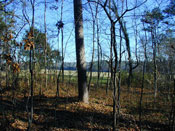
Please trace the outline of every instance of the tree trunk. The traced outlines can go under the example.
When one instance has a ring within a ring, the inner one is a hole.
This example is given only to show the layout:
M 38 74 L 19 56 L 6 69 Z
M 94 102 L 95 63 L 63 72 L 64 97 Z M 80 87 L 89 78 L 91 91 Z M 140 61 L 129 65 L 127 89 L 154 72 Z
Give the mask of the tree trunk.
M 153 31 L 151 31 L 152 40 L 153 48 L 153 56 L 154 70 L 154 102 L 156 102 L 157 92 L 157 68 L 156 55 L 156 51 L 157 45 L 155 41 L 155 36 Z
M 94 16 L 92 8 L 90 3 L 89 2 L 89 6 L 91 10 L 91 14 L 93 19 L 93 34 L 92 38 L 93 36 L 92 40 L 93 38 L 93 43 L 92 56 L 91 62 L 89 70 L 90 70 L 90 74 L 88 86 L 88 90 L 90 91 L 90 86 L 92 78 L 92 71 L 94 59 L 94 54 L 95 50 L 94 52 L 95 48 L 95 20 L 97 17 L 98 3 L 96 7 L 96 12 L 95 16 Z
M 117 97 L 118 95 L 117 100 L 117 112 L 118 118 L 117 119 L 117 123 L 119 123 L 120 109 L 120 94 L 121 90 L 120 92 L 121 86 L 121 69 L 122 55 L 122 33 L 121 35 L 122 31 L 121 33 L 121 27 L 119 31 L 120 37 L 120 41 L 119 56 L 119 67 L 118 71 L 119 69 L 118 76 L 118 90 L 117 94 L 118 92 Z
M 76 49 L 77 66 L 78 74 L 78 88 L 79 96 L 79 100 L 84 102 L 87 103 L 88 103 L 88 99 L 89 97 L 88 92 L 88 88 L 86 84 L 87 79 L 86 72 L 86 64 L 85 55 L 84 42 L 83 25 L 82 7 L 82 1 L 80 0 L 74 0 L 74 12 L 75 28 L 75 33 Z
M 45 4 L 44 17 L 44 21 L 45 35 L 45 44 L 44 53 L 45 57 L 44 58 L 45 72 L 45 89 L 47 89 L 47 64 L 46 66 L 47 60 L 47 56 L 46 58 L 47 54 L 47 33 L 46 20 L 46 0 L 45 0 Z M 42 96 L 42 92 L 41 90 L 41 94 Z
M 118 60 L 117 49 L 116 40 L 115 35 L 116 37 L 115 32 L 115 24 L 112 20 L 111 23 L 111 51 L 110 49 L 111 53 L 110 51 L 111 55 L 114 51 L 114 59 L 115 57 L 114 62 L 114 68 L 113 66 L 113 62 L 110 64 L 112 64 L 111 67 L 111 76 L 113 87 L 113 131 L 117 130 L 116 129 L 117 123 L 117 119 L 116 104 L 117 104 L 116 97 L 117 93 L 116 92 L 117 86 L 116 82 L 117 84 L 116 80 L 117 80 L 116 74 L 117 72 Z
M 33 90 L 34 86 L 34 75 L 35 65 L 34 60 L 35 52 L 35 48 L 31 48 L 33 49 L 30 49 L 30 63 L 29 68 L 31 77 L 30 80 L 31 78 L 30 83 L 30 114 L 28 124 L 28 131 L 32 130 L 31 129 L 33 118 L 33 107 L 34 109 L 33 104 L 33 94 L 34 94 L 33 92 L 34 88 Z M 34 18 L 35 14 L 35 0 L 31 1 L 33 0 L 29 1 L 31 2 L 32 8 L 32 25 L 30 29 L 30 33 L 32 30 L 32 36 L 34 37 L 34 26 L 35 16 Z M 34 40 L 33 38 L 33 43 L 34 41 Z
M 64 81 L 64 46 L 63 48 L 64 44 L 63 46 L 64 42 L 63 44 L 64 41 L 63 28 L 62 26 L 61 31 L 61 41 L 62 55 L 62 59 L 61 57 L 62 61 L 60 62 L 62 62 L 61 66 L 62 76 L 62 84 Z M 62 23 L 63 9 L 63 4 L 64 0 L 62 0 L 61 11 L 61 20 L 60 20 Z
M 100 73 L 101 68 L 100 67 L 100 63 L 101 65 L 100 60 L 100 49 L 99 36 L 99 31 L 98 20 L 97 22 L 97 26 L 96 24 L 97 30 L 97 44 L 98 58 L 98 73 L 97 77 L 98 75 L 97 80 L 97 89 L 99 87 Z
M 119 22 L 120 26 L 124 36 L 126 44 L 126 46 L 128 54 L 129 68 L 129 72 L 128 81 L 127 85 L 128 83 L 128 90 L 130 90 L 131 81 L 132 75 L 132 67 L 131 54 L 130 45 L 129 36 L 127 32 L 126 27 L 123 21 L 120 19 Z M 117 17 L 119 18 L 118 14 Z
M 144 79 L 145 73 L 145 69 L 146 61 L 144 60 L 142 74 L 142 83 L 140 96 L 139 109 L 139 127 L 141 131 L 142 129 L 142 106 L 143 96 L 144 82 L 145 77 Z

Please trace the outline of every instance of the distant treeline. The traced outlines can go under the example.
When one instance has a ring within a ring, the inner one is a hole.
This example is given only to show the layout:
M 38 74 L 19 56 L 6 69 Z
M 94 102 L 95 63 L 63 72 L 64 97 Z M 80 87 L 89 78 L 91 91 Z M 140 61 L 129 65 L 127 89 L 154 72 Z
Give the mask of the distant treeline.
M 161 61 L 157 61 L 158 68 L 158 72 L 161 73 L 166 73 L 171 71 L 169 70 L 174 69 L 175 69 L 175 67 L 173 63 L 168 61 L 169 60 L 163 60 Z M 100 62 L 100 67 L 99 71 L 102 72 L 109 72 L 110 70 L 110 69 L 109 65 L 107 61 L 104 60 Z M 64 65 L 64 70 L 70 70 L 74 71 L 77 70 L 76 67 L 76 62 L 65 62 Z M 146 65 L 145 72 L 149 73 L 153 72 L 153 62 L 151 61 L 147 61 Z M 50 70 L 60 70 L 61 68 L 61 63 L 57 64 L 48 64 L 47 69 Z M 124 71 L 128 71 L 129 69 L 129 65 L 128 61 L 122 61 L 121 66 L 121 70 Z M 132 71 L 135 72 L 141 72 L 143 67 L 143 63 L 144 62 L 140 61 L 138 66 Z M 29 68 L 28 66 L 29 66 L 28 62 L 23 62 L 25 63 L 21 63 L 20 66 L 22 70 L 25 70 Z M 93 64 L 92 71 L 93 72 L 98 72 L 98 63 L 96 60 Z M 86 63 L 87 71 L 91 71 L 90 68 L 90 62 L 88 62 Z M 2 64 L 1 69 L 2 72 L 5 68 L 5 64 Z M 41 66 L 37 66 L 37 62 L 36 65 L 37 71 L 39 67 L 39 70 L 42 69 Z M 134 64 L 136 64 L 135 60 L 133 63 Z M 173 72 L 172 70 L 171 72 Z M 171 69 L 170 68 L 171 66 Z

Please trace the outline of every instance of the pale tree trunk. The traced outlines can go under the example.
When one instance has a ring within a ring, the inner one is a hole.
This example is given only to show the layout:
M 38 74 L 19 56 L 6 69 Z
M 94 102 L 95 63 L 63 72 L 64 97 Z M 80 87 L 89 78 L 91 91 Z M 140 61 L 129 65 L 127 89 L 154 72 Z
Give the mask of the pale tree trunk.
M 79 96 L 79 100 L 84 102 L 87 103 L 89 102 L 88 88 L 86 84 L 87 77 L 86 76 L 86 64 L 85 55 L 84 42 L 83 25 L 82 7 L 82 1 L 80 0 L 74 0 L 74 12 L 75 28 L 75 33 L 76 49 L 77 66 L 78 74 L 78 88 Z
M 108 66 L 108 73 L 106 85 L 106 96 L 108 93 L 109 84 L 110 74 L 110 61 L 109 59 Z

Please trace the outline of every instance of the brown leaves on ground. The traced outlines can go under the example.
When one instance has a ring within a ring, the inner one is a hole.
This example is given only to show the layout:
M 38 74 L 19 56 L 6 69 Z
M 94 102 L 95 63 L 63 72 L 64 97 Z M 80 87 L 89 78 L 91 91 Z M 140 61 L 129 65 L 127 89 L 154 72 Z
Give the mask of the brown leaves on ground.
M 37 93 L 35 89 L 34 102 L 34 111 L 32 129 L 35 130 L 61 131 L 65 131 L 72 130 L 70 131 L 85 130 L 112 130 L 113 120 L 112 94 L 112 92 L 109 92 L 109 96 L 105 94 L 105 90 L 100 89 L 96 90 L 92 90 L 89 102 L 89 105 L 78 101 L 78 99 L 76 96 L 77 92 L 74 86 L 66 85 L 62 84 L 64 85 L 60 85 L 60 96 L 56 98 L 56 87 L 54 86 L 47 89 L 43 89 L 43 96 L 37 96 L 38 92 Z M 26 109 L 27 98 L 19 97 L 15 96 L 17 100 L 15 108 L 15 118 L 11 115 L 13 107 L 11 100 L 9 96 L 3 98 L 4 108 L 4 112 L 6 113 L 6 117 L 10 122 L 10 126 L 14 129 L 22 130 L 26 130 L 28 125 L 28 117 Z M 139 130 L 138 125 L 138 121 L 134 115 L 127 114 L 129 106 L 123 109 L 124 106 L 120 106 L 123 108 L 120 111 L 120 116 L 118 116 L 119 120 L 118 129 L 121 131 L 135 131 Z M 121 98 L 122 99 L 127 96 L 122 95 Z M 153 116 L 156 117 L 156 114 Z M 1 119 L 1 113 L 0 116 Z M 8 107 L 7 105 L 8 102 Z
M 11 125 L 14 129 L 23 130 L 27 130 L 27 123 L 17 119 L 15 119 L 14 123 L 11 124 Z

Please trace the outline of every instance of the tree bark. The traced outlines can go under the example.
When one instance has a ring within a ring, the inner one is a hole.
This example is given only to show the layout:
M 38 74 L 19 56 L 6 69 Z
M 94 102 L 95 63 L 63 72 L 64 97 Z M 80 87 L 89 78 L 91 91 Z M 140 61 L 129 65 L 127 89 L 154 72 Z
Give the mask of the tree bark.
M 97 45 L 98 59 L 98 73 L 97 77 L 98 75 L 97 80 L 97 89 L 99 87 L 99 83 L 100 77 L 101 68 L 100 55 L 100 49 L 99 36 L 99 30 L 98 19 L 97 22 L 96 26 L 97 30 Z
M 61 31 L 61 46 L 62 50 L 61 48 L 62 52 L 62 59 L 61 57 L 62 61 L 61 59 L 62 64 L 61 64 L 62 78 L 62 84 L 64 81 L 64 46 L 63 48 L 64 44 L 63 46 L 64 42 L 63 44 L 64 41 L 63 28 L 62 26 Z M 62 0 L 61 11 L 61 20 L 60 20 L 62 23 L 63 11 L 63 4 L 64 0 Z
M 33 104 L 33 100 L 34 90 L 33 92 L 34 88 L 34 75 L 35 65 L 34 61 L 35 53 L 35 48 L 31 48 L 33 49 L 30 49 L 30 64 L 29 68 L 31 77 L 30 80 L 31 78 L 30 83 L 30 114 L 28 124 L 28 129 L 27 129 L 28 131 L 32 130 L 31 128 L 33 120 L 33 111 L 34 109 Z M 30 29 L 30 33 L 32 30 L 32 36 L 34 37 L 34 29 L 35 13 L 35 0 L 31 0 L 30 3 L 31 1 L 32 9 L 32 24 Z M 31 40 L 34 42 L 34 38 Z
M 45 40 L 44 53 L 45 57 L 44 58 L 45 72 L 45 89 L 47 89 L 47 64 L 46 66 L 47 60 L 47 56 L 46 58 L 47 54 L 47 32 L 46 19 L 46 7 L 47 5 L 46 4 L 47 0 L 45 0 L 45 4 L 44 15 L 44 21 L 45 35 Z M 41 93 L 42 95 L 42 90 Z
M 83 28 L 83 24 L 82 7 L 82 1 L 80 0 L 74 0 L 74 12 L 75 28 L 75 33 L 76 49 L 77 66 L 78 74 L 78 86 L 79 100 L 85 102 L 83 103 L 88 103 L 89 101 L 88 102 L 89 97 L 88 92 L 88 88 L 86 84 L 87 84 L 86 67 L 85 53 L 84 44 L 84 39 Z
M 155 35 L 153 31 L 151 31 L 152 40 L 153 48 L 153 56 L 154 70 L 154 102 L 156 102 L 157 92 L 157 66 L 156 57 L 156 53 L 157 43 L 155 41 Z

